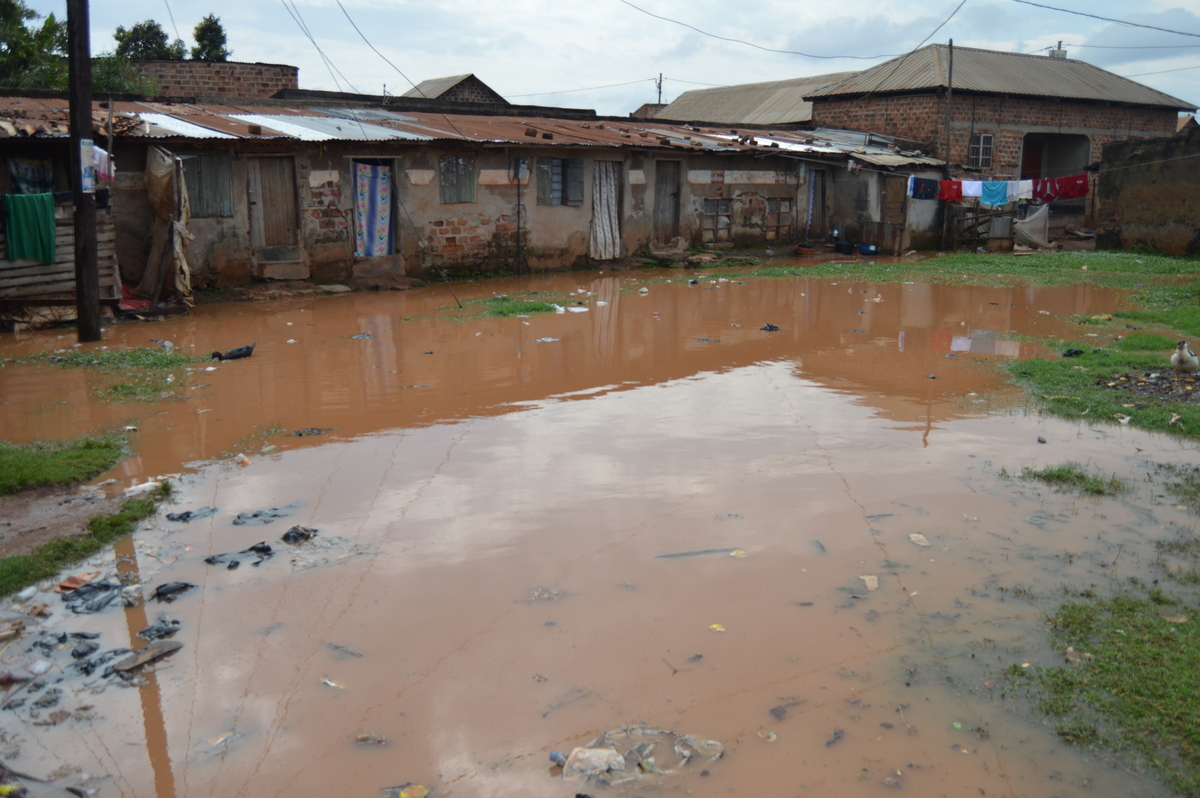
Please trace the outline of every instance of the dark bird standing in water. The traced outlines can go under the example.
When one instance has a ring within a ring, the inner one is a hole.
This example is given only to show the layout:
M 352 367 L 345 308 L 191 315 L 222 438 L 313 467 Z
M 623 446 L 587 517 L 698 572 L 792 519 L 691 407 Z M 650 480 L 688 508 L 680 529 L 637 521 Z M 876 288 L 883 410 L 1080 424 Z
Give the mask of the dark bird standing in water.
M 246 346 L 244 346 L 229 350 L 223 353 L 215 350 L 212 354 L 211 359 L 222 360 L 242 359 L 251 356 L 257 343 Z

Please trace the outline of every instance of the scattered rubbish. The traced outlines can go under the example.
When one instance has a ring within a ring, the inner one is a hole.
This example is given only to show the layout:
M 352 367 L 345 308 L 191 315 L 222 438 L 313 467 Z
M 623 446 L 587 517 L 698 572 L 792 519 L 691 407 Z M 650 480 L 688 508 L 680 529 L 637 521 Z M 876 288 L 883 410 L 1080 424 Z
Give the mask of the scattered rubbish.
M 160 612 L 157 618 L 156 623 L 138 632 L 137 636 L 149 641 L 153 641 L 172 636 L 179 630 L 181 623 L 179 620 L 168 620 L 165 614 Z
M 294 431 L 290 435 L 297 437 L 302 437 L 322 435 L 336 428 L 317 428 L 313 427 Z
M 347 337 L 353 340 L 360 340 L 373 339 L 373 335 L 369 333 L 361 333 L 353 335 L 347 336 Z
M 566 766 L 567 757 L 557 750 L 551 750 L 549 756 L 550 760 L 556 765 L 560 767 Z
M 860 575 L 859 577 L 864 583 L 868 591 L 873 591 L 878 589 L 879 583 L 877 575 Z
M 775 742 L 777 738 L 777 734 L 773 731 L 769 732 L 764 735 L 760 730 L 756 734 L 762 739 L 769 743 Z
M 39 592 L 37 586 L 30 586 L 19 592 L 16 596 L 17 600 L 24 602 L 33 598 Z
M 238 453 L 232 460 L 239 465 L 245 466 L 251 464 L 252 460 L 243 453 Z
M 773 332 L 780 331 L 780 327 L 772 323 L 768 323 L 758 329 L 762 331 Z
M 210 359 L 216 359 L 222 361 L 247 358 L 251 356 L 257 344 L 252 344 L 225 351 L 224 353 L 217 351 L 213 352 Z
M 1080 652 L 1076 651 L 1073 646 L 1069 646 L 1064 653 L 1067 660 L 1073 665 L 1079 666 L 1090 660 L 1094 659 L 1094 655 L 1090 653 Z
M 359 745 L 383 745 L 389 742 L 388 738 L 384 736 L 376 734 L 359 734 L 355 736 L 355 743 Z
M 190 583 L 182 582 L 169 582 L 156 587 L 152 595 L 155 600 L 171 602 L 181 594 L 196 586 Z
M 720 624 L 711 624 L 708 629 L 715 632 L 726 632 L 725 628 Z
M 840 740 L 844 737 L 844 731 L 841 729 L 836 729 L 831 732 L 829 737 L 825 742 L 826 747 L 831 746 Z
M 558 338 L 546 337 L 535 339 L 535 343 L 548 343 L 557 342 L 562 340 Z
M 746 552 L 741 549 L 736 549 L 730 552 L 729 556 L 740 559 L 746 558 L 748 556 Z
M 870 521 L 874 521 L 893 516 L 893 513 L 879 513 L 865 516 L 866 520 Z
M 182 648 L 183 644 L 176 641 L 164 640 L 159 640 L 143 648 L 126 658 L 112 665 L 113 670 L 119 672 L 129 672 L 169 655 Z
M 101 575 L 100 571 L 85 573 L 70 576 L 63 580 L 53 591 L 61 594 L 76 590 L 85 585 L 90 583 Z
M 809 607 L 814 606 L 814 602 L 810 601 L 801 601 L 796 603 L 797 606 L 805 607 Z
M 687 662 L 692 663 L 698 662 L 702 659 L 703 655 L 701 654 L 694 654 L 687 659 Z
M 186 523 L 195 520 L 197 520 L 212 516 L 218 512 L 217 508 L 213 507 L 203 507 L 197 510 L 191 510 L 180 513 L 168 513 L 166 516 L 167 520 Z
M 270 546 L 264 542 L 259 542 L 244 550 L 234 553 L 225 553 L 213 555 L 205 558 L 204 562 L 211 565 L 220 564 L 226 564 L 228 570 L 236 570 L 240 564 L 240 558 L 258 557 L 251 565 L 256 567 L 273 556 L 274 552 Z
M 421 785 L 413 783 L 382 789 L 382 798 L 426 798 L 432 793 L 429 789 Z
M 656 555 L 655 559 L 672 558 L 677 558 L 718 554 L 731 554 L 739 549 L 734 548 L 719 549 L 697 550 Z
M 539 586 L 530 590 L 530 597 L 529 601 L 554 601 L 565 595 L 565 591 L 555 590 L 545 586 Z
M 697 342 L 708 343 L 719 343 L 721 339 L 710 339 L 706 337 L 699 337 L 695 339 Z
M 931 546 L 930 542 L 926 538 L 922 533 L 913 533 L 909 535 L 910 541 L 918 546 L 927 547 Z
M 35 604 L 26 611 L 28 615 L 36 617 L 49 617 L 53 614 L 46 603 L 40 602 Z
M 1170 623 L 1185 623 L 1190 619 L 1189 616 L 1182 614 L 1175 615 L 1169 616 L 1164 616 L 1163 620 L 1164 620 Z
M 717 761 L 724 753 L 722 745 L 718 742 L 649 727 L 641 723 L 607 731 L 584 747 L 574 748 L 562 764 L 562 778 L 585 782 L 592 781 L 598 786 L 618 785 L 648 775 L 662 777 L 682 770 L 694 760 Z
M 544 624 L 545 627 L 553 627 L 557 625 L 555 621 L 546 621 Z
M 638 289 L 638 294 L 644 296 L 649 294 L 649 289 L 646 287 L 642 287 Z
M 139 605 L 142 599 L 141 584 L 132 584 L 123 586 L 120 594 L 123 604 L 127 607 L 135 607 Z
M 566 308 L 569 312 L 576 313 L 587 312 L 590 308 L 578 306 L 571 306 Z
M 326 686 L 340 690 L 347 689 L 327 678 L 321 678 L 320 683 Z
M 278 508 L 271 508 L 266 510 L 239 513 L 233 521 L 233 525 L 257 525 L 273 523 L 274 520 L 286 517 L 290 514 L 285 512 Z
M 1062 357 L 1067 358 L 1080 356 L 1084 354 L 1084 350 L 1076 348 L 1069 348 L 1062 352 Z
M 218 747 L 223 745 L 227 745 L 240 738 L 242 736 L 234 732 L 226 732 L 210 738 L 207 741 L 211 747 Z
M 353 657 L 354 658 L 361 658 L 363 655 L 359 652 L 353 650 L 346 646 L 340 644 L 327 642 L 326 645 L 334 651 L 336 657 L 341 659 Z
M 78 614 L 87 614 L 101 611 L 111 604 L 121 592 L 123 586 L 116 582 L 106 580 L 99 582 L 91 582 L 69 592 L 63 594 L 63 600 L 72 611 Z
M 1048 441 L 1044 437 L 1039 435 L 1037 438 L 1037 442 L 1040 444 L 1046 444 L 1047 442 Z
M 812 543 L 815 550 L 820 554 L 826 554 L 826 549 L 822 543 L 817 540 L 813 540 Z
M 317 534 L 319 530 L 297 525 L 289 529 L 281 538 L 282 541 L 291 544 L 297 544 L 309 541 Z

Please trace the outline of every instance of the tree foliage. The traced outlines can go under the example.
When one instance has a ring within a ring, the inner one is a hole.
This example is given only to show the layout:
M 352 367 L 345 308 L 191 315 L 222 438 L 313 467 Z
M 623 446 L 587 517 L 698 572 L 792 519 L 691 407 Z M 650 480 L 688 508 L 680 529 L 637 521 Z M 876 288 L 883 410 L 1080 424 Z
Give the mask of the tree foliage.
M 159 23 L 153 20 L 147 20 L 133 25 L 129 30 L 119 25 L 114 34 L 117 44 L 115 54 L 119 57 L 135 60 L 183 60 L 186 55 L 186 45 L 180 38 L 168 44 L 168 35 Z
M 49 89 L 65 87 L 67 82 L 67 65 L 65 59 L 67 48 L 67 23 L 58 21 L 51 13 L 40 26 L 27 24 L 40 18 L 40 14 L 28 8 L 23 0 L 0 0 L 0 85 L 22 88 L 42 88 Z
M 197 45 L 191 49 L 191 58 L 195 60 L 214 61 L 226 61 L 233 53 L 226 47 L 227 39 L 226 34 L 219 18 L 212 14 L 208 14 L 194 29 L 194 37 Z

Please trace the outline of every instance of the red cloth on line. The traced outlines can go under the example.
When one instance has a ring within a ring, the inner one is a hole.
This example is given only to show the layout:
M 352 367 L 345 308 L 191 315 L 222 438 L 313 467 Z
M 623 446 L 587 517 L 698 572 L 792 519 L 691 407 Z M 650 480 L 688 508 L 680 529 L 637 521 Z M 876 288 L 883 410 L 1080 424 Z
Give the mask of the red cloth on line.
M 1061 200 L 1085 197 L 1089 190 L 1089 175 L 1085 174 L 1064 177 L 1035 180 L 1033 188 L 1033 199 L 1038 202 L 1045 203 Z
M 957 201 L 962 199 L 962 185 L 961 181 L 942 180 L 940 183 L 938 199 L 945 201 Z

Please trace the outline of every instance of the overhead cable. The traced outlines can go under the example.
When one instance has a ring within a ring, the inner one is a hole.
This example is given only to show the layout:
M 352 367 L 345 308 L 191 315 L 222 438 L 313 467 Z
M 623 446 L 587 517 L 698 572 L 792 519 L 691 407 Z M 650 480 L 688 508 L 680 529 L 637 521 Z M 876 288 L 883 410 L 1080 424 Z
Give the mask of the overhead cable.
M 1154 26 L 1114 19 L 1058 7 L 1046 5 L 1028 0 L 1011 0 L 1014 2 L 1045 9 L 1086 17 L 1131 27 L 1143 28 L 1178 35 L 1200 38 L 1200 34 L 1173 30 Z
M 1128 75 L 1122 76 L 1128 78 L 1168 73 L 1191 70 L 1200 68 L 1200 65 L 1194 66 L 1173 69 L 1141 73 L 1136 73 L 1132 75 Z
M 656 80 L 655 78 L 646 78 L 622 83 L 593 87 L 535 93 L 508 95 L 509 98 L 515 98 L 537 96 L 542 96 L 567 93 L 571 93 L 598 90 L 610 88 L 631 85 L 646 82 L 652 82 Z

